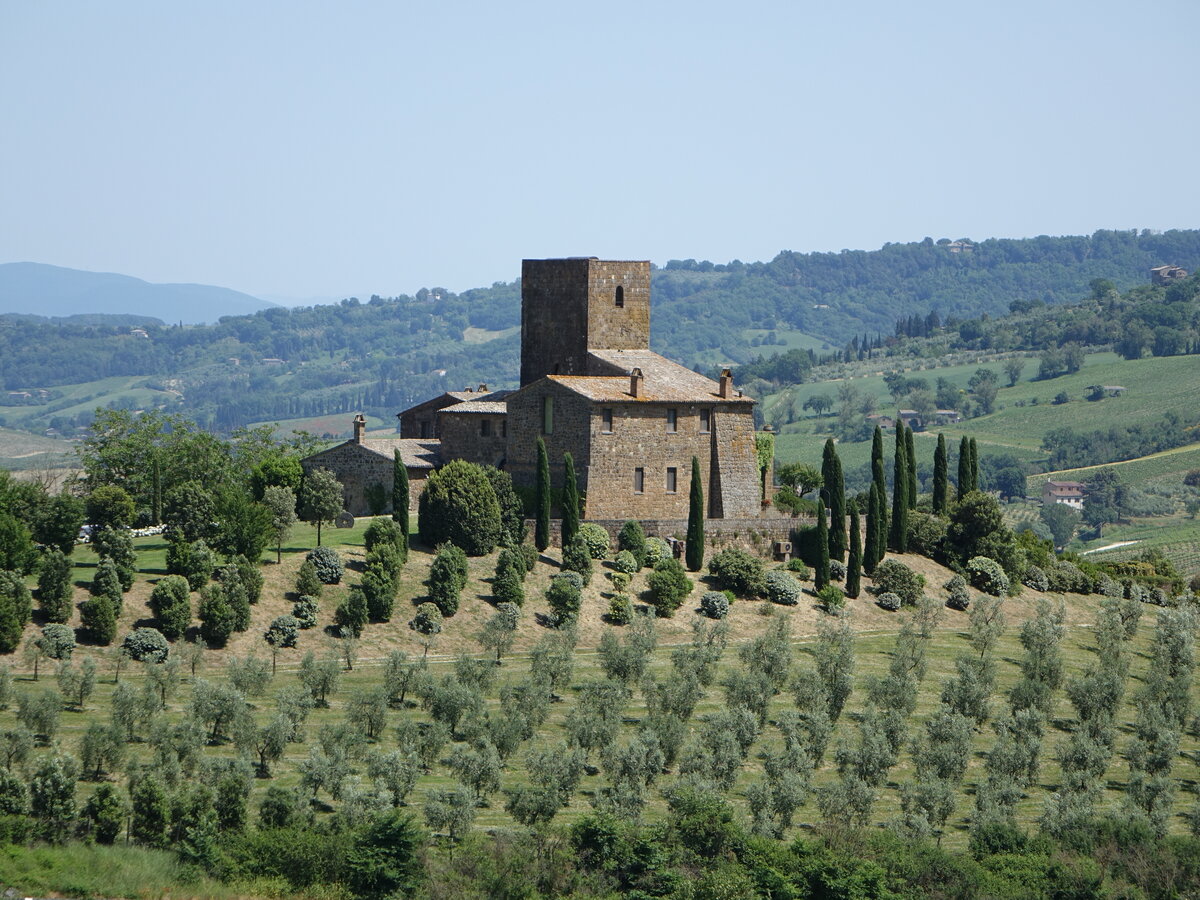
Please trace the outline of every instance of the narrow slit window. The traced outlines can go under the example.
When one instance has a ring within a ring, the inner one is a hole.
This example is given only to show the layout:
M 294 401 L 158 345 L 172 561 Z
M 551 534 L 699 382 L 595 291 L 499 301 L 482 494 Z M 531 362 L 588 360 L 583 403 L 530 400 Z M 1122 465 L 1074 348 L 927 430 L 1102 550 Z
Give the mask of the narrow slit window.
M 623 286 L 618 285 L 615 290 L 615 306 L 618 308 L 624 308 L 624 290 Z
M 710 433 L 711 429 L 711 410 L 706 408 L 700 410 L 700 433 Z
M 602 411 L 602 433 L 610 434 L 613 433 L 613 410 L 610 408 L 604 408 Z
M 666 470 L 666 493 L 677 493 L 677 467 L 668 467 Z
M 669 409 L 666 411 L 667 423 L 667 431 L 670 433 L 675 433 L 678 429 L 678 409 Z
M 548 396 L 543 398 L 543 407 L 542 434 L 549 435 L 553 433 L 553 398 Z
M 480 436 L 487 437 L 491 436 L 491 421 L 487 419 L 483 419 L 480 423 Z
M 636 467 L 634 470 L 634 474 L 633 485 L 635 493 L 644 493 L 645 483 L 645 471 L 643 467 Z

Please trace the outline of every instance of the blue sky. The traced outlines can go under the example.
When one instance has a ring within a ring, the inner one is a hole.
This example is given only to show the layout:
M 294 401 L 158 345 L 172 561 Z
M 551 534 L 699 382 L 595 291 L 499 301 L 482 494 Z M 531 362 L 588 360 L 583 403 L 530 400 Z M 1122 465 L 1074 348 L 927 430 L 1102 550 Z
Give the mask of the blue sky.
M 0 262 L 27 260 L 173 282 L 210 282 L 263 296 L 301 298 L 390 295 L 436 285 L 458 290 L 517 277 L 522 257 L 588 255 L 615 258 L 769 259 L 779 251 L 862 249 L 923 238 L 1088 233 L 1099 228 L 1200 228 L 1200 123 L 1195 57 L 1200 8 L 1194 1 L 989 3 L 785 2 L 365 2 L 0 2 Z

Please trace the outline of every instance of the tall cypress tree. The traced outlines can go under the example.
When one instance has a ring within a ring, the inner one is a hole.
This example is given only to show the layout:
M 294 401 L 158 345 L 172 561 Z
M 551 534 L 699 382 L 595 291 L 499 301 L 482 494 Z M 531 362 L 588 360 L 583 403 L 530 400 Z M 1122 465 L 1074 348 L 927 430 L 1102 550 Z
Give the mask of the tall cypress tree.
M 688 569 L 692 571 L 700 571 L 704 560 L 704 500 L 700 469 L 698 458 L 693 455 L 689 501 L 689 513 L 685 551 L 685 561 Z
M 964 496 L 970 492 L 971 470 L 971 456 L 969 439 L 964 435 L 960 442 L 959 455 L 957 471 L 957 500 L 961 502 Z
M 970 454 L 970 489 L 973 491 L 979 491 L 979 486 L 978 455 L 977 451 L 976 438 L 971 438 L 969 442 Z
M 889 547 L 898 552 L 905 553 L 907 542 L 907 520 L 908 504 L 907 495 L 909 482 L 906 457 L 907 443 L 905 436 L 905 426 L 898 422 L 896 428 L 895 450 L 893 472 L 893 489 Z
M 152 460 L 151 515 L 152 524 L 157 525 L 162 522 L 162 496 L 161 465 L 158 450 L 152 450 Z
M 410 522 L 410 485 L 407 469 L 402 460 L 399 449 L 394 449 L 393 464 L 392 519 L 399 525 L 405 549 L 408 547 Z
M 876 425 L 874 431 L 872 441 L 871 464 L 872 480 L 878 491 L 880 503 L 879 514 L 879 521 L 881 525 L 879 548 L 881 553 L 886 543 L 886 537 L 888 529 L 888 520 L 886 503 L 887 491 L 882 432 L 880 426 Z
M 842 467 L 833 439 L 831 438 L 825 442 L 822 465 L 823 493 L 828 498 L 831 518 L 829 533 L 829 550 L 831 558 L 840 561 L 845 559 L 847 540 L 845 520 L 846 504 Z
M 947 511 L 948 485 L 948 467 L 947 450 L 944 435 L 939 432 L 934 464 L 934 474 L 932 500 L 932 508 L 935 515 L 946 515 Z
M 869 490 L 866 520 L 866 533 L 862 559 L 863 567 L 867 574 L 872 574 L 879 559 L 880 527 L 879 510 L 880 506 L 877 486 L 873 482 Z
M 861 573 L 863 554 L 860 535 L 859 513 L 856 501 L 852 500 L 849 506 L 849 554 L 845 584 L 845 595 L 853 599 L 859 597 L 861 586 Z
M 909 509 L 916 509 L 918 486 L 916 474 L 916 458 L 913 428 L 907 427 L 906 434 L 907 492 L 906 497 Z
M 580 505 L 578 487 L 572 455 L 568 452 L 563 454 L 564 478 L 561 538 L 561 546 L 565 548 L 574 538 L 578 532 L 580 520 Z
M 814 583 L 817 590 L 821 590 L 830 583 L 829 535 L 826 517 L 826 509 L 823 499 L 819 497 L 817 511 L 817 548 L 818 554 L 814 574 Z
M 539 437 L 537 441 L 537 463 L 535 513 L 535 548 L 542 553 L 549 547 L 550 538 L 551 487 L 548 454 L 543 440 Z

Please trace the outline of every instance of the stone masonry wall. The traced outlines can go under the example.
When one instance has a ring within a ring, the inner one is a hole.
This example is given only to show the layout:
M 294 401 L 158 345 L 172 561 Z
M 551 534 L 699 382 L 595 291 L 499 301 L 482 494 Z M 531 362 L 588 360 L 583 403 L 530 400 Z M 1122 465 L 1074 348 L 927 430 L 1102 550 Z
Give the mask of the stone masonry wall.
M 364 493 L 371 484 L 383 484 L 387 500 L 385 511 L 391 511 L 390 501 L 393 484 L 393 460 L 350 441 L 301 462 L 306 473 L 321 468 L 329 469 L 342 484 L 345 508 L 354 516 L 365 516 L 371 513 Z M 429 470 L 410 468 L 408 472 L 410 483 L 410 510 L 415 511 Z
M 462 459 L 481 465 L 499 466 L 506 458 L 506 416 L 502 414 L 468 414 L 446 412 L 439 415 L 439 432 L 441 436 L 441 450 L 444 459 Z M 483 421 L 489 422 L 490 435 L 483 436 L 481 425 Z
M 511 474 L 515 485 L 532 488 L 536 485 L 537 440 L 540 436 L 545 442 L 549 459 L 552 486 L 562 487 L 562 458 L 564 451 L 572 454 L 581 489 L 584 485 L 582 475 L 588 464 L 588 450 L 587 437 L 591 423 L 591 405 L 587 400 L 550 381 L 542 381 L 508 397 L 506 470 Z M 554 398 L 553 433 L 542 435 L 543 399 L 546 395 Z
M 586 374 L 587 324 L 587 278 L 589 259 L 555 259 L 551 260 L 524 260 L 522 266 L 521 358 L 520 385 L 525 386 L 548 374 Z
M 648 261 L 612 261 L 590 260 L 588 269 L 587 304 L 587 347 L 612 350 L 633 349 L 648 349 L 650 332 L 650 265 Z M 621 307 L 616 306 L 616 288 L 621 286 L 623 303 Z
M 714 413 L 713 454 L 719 478 L 719 508 L 711 507 L 713 514 L 726 518 L 738 518 L 755 517 L 760 513 L 762 496 L 761 477 L 758 469 L 752 407 L 748 402 L 743 410 L 720 409 Z

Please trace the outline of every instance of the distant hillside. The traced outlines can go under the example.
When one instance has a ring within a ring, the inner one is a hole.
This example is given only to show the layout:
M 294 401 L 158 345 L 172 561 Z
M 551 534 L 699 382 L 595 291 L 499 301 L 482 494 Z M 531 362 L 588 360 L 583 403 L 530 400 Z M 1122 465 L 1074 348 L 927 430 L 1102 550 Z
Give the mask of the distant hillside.
M 336 304 L 294 308 L 274 307 L 207 326 L 177 326 L 180 316 L 156 308 L 155 315 L 169 324 L 138 329 L 80 322 L 21 321 L 0 316 L 0 384 L 15 396 L 0 413 L 11 427 L 72 433 L 87 422 L 95 405 L 167 405 L 209 428 L 224 432 L 249 423 L 304 419 L 362 411 L 391 423 L 397 411 L 445 390 L 485 382 L 494 388 L 514 387 L 519 365 L 520 284 L 513 281 L 456 294 L 438 286 L 396 297 L 348 298 Z M 837 254 L 783 253 L 764 263 L 672 261 L 652 273 L 652 347 L 670 358 L 703 371 L 719 363 L 743 363 L 789 349 L 828 357 L 857 335 L 891 335 L 898 319 L 937 312 L 942 323 L 1003 314 L 1012 308 L 1045 303 L 1054 308 L 1089 297 L 1095 279 L 1108 279 L 1119 291 L 1148 283 L 1150 266 L 1168 263 L 1200 269 L 1200 230 L 1166 232 L 1099 232 L 1090 236 L 956 242 L 933 240 Z
M 150 319 L 191 324 L 216 322 L 222 316 L 251 314 L 274 305 L 249 295 L 225 288 L 198 284 L 153 284 L 125 275 L 84 271 L 30 262 L 0 264 L 0 313 L 20 313 L 51 317 L 66 317 L 94 314 L 122 314 Z

